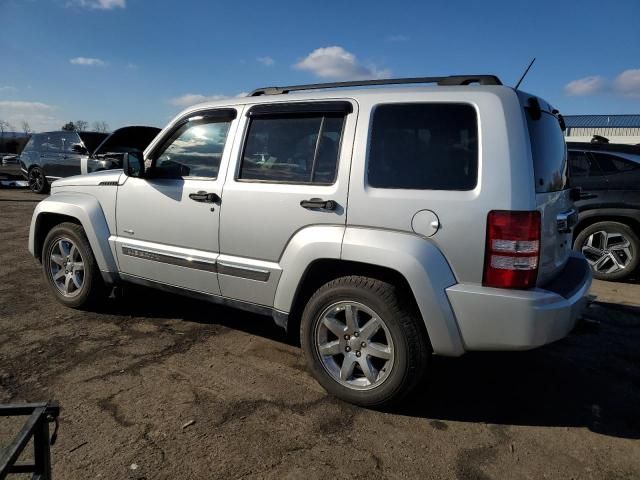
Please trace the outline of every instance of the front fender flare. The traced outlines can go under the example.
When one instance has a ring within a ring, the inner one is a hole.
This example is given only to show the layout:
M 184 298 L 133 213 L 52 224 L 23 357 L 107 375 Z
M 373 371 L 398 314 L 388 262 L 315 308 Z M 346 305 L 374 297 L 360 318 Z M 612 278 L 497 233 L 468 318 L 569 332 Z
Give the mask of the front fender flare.
M 39 257 L 40 252 L 36 252 L 36 242 L 43 215 L 48 214 L 64 215 L 78 220 L 86 233 L 99 269 L 103 272 L 117 272 L 118 268 L 110 248 L 108 240 L 110 232 L 103 210 L 98 200 L 91 195 L 79 193 L 61 193 L 50 196 L 38 204 L 33 214 L 30 227 L 28 248 L 33 257 Z

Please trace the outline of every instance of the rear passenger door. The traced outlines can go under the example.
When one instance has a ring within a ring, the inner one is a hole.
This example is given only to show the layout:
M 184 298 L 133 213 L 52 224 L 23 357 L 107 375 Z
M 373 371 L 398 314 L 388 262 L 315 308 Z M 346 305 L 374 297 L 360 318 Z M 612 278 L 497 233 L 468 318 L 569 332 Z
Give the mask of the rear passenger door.
M 326 225 L 344 226 L 346 219 L 349 170 L 356 116 L 356 103 L 351 101 L 260 104 L 247 108 L 238 130 L 243 132 L 234 146 L 233 159 L 223 190 L 220 226 L 220 256 L 218 260 L 218 272 L 221 291 L 224 296 L 262 305 L 272 306 L 276 287 L 281 273 L 279 262 L 287 245 L 297 233 L 309 226 Z

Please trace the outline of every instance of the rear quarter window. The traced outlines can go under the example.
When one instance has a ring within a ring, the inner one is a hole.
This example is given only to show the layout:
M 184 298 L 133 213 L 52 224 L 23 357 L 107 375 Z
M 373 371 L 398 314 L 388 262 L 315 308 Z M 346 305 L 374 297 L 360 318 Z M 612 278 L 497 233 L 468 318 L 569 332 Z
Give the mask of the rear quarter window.
M 476 111 L 471 105 L 447 103 L 415 103 L 413 104 L 387 104 L 378 106 L 373 114 L 370 138 L 367 178 L 371 187 L 396 189 L 449 190 L 472 190 L 477 185 L 478 167 L 478 132 Z
M 34 135 L 32 135 L 29 140 L 25 146 L 23 150 L 23 152 L 28 152 L 34 150 L 35 140 L 36 136 Z
M 564 136 L 558 119 L 550 113 L 542 111 L 539 119 L 533 119 L 528 111 L 526 115 L 531 146 L 534 168 L 536 192 L 543 193 L 564 190 L 567 185 L 567 151 Z

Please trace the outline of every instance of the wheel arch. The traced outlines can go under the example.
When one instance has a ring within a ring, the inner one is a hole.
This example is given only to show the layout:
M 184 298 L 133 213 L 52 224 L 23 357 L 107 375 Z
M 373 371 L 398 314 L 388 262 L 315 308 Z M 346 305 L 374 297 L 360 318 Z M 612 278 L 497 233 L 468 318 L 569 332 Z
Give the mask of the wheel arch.
M 299 239 L 289 246 L 280 263 L 283 273 L 275 293 L 274 307 L 277 311 L 289 313 L 287 330 L 291 333 L 297 332 L 294 326 L 299 322 L 301 311 L 312 293 L 321 285 L 337 277 L 348 275 L 369 276 L 398 284 L 417 306 L 435 353 L 444 355 L 457 356 L 464 353 L 464 347 L 453 311 L 447 297 L 445 289 L 457 283 L 445 257 L 433 243 L 419 236 L 401 232 L 349 227 L 310 227 L 303 241 Z
M 575 241 L 580 233 L 590 226 L 596 223 L 609 221 L 621 223 L 627 225 L 638 235 L 640 235 L 640 214 L 629 211 L 626 209 L 599 209 L 595 210 L 588 210 L 580 213 L 580 219 L 573 232 L 573 241 Z
M 402 274 L 394 269 L 377 265 L 353 261 L 344 260 L 337 258 L 318 258 L 307 265 L 293 294 L 287 326 L 287 331 L 293 335 L 297 334 L 300 323 L 302 313 L 306 304 L 313 294 L 324 284 L 339 277 L 355 275 L 368 277 L 394 284 L 404 292 L 408 294 L 409 299 L 417 309 L 417 304 L 408 282 Z
M 72 194 L 57 194 L 46 199 L 39 203 L 32 217 L 29 236 L 29 251 L 36 259 L 41 260 L 44 240 L 49 232 L 54 226 L 64 222 L 72 222 L 80 225 L 84 230 L 99 268 L 101 272 L 118 273 L 117 265 L 110 248 L 108 240 L 110 233 L 104 213 L 97 199 L 89 195 L 76 193 Z

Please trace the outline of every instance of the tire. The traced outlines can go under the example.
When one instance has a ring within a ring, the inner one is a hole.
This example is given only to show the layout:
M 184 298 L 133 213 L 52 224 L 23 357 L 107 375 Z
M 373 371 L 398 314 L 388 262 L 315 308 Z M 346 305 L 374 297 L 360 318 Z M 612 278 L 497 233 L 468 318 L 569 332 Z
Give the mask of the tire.
M 420 316 L 413 304 L 413 299 L 404 298 L 393 284 L 363 276 L 348 276 L 335 279 L 319 288 L 308 302 L 302 315 L 300 331 L 302 347 L 308 368 L 316 380 L 332 395 L 350 403 L 368 407 L 379 407 L 398 402 L 412 391 L 425 377 L 430 361 L 432 350 Z M 348 312 L 355 311 L 356 324 L 348 321 Z M 379 322 L 377 329 L 366 327 L 377 324 L 368 323 L 377 318 Z
M 42 169 L 38 166 L 34 166 L 29 170 L 27 178 L 29 187 L 32 191 L 39 194 L 43 194 L 48 193 L 49 189 L 49 185 L 47 180 Z
M 58 301 L 68 307 L 79 309 L 86 309 L 97 304 L 106 297 L 106 289 L 90 246 L 82 226 L 72 223 L 61 223 L 51 229 L 44 242 L 42 253 L 42 261 L 43 271 L 47 284 Z M 69 273 L 64 273 L 68 269 Z
M 603 221 L 588 226 L 577 235 L 574 244 L 574 250 L 582 252 L 590 263 L 594 277 L 598 279 L 612 281 L 620 280 L 628 276 L 637 268 L 640 261 L 640 240 L 635 232 L 626 224 L 610 221 Z

